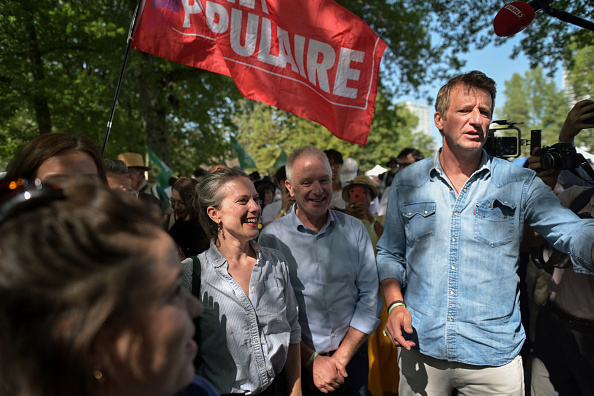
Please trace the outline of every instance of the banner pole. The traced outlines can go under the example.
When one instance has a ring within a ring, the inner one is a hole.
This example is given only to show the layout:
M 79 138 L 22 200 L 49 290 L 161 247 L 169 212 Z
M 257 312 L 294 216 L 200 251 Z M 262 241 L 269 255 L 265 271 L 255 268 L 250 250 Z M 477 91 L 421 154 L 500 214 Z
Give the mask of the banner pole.
M 118 80 L 115 93 L 105 134 L 102 149 L 102 155 L 105 155 L 106 146 L 108 141 L 114 115 L 121 86 L 129 52 L 131 46 L 132 36 L 136 21 L 137 15 L 139 8 L 140 4 L 142 0 L 139 0 L 134 11 L 128 34 L 127 44 Z

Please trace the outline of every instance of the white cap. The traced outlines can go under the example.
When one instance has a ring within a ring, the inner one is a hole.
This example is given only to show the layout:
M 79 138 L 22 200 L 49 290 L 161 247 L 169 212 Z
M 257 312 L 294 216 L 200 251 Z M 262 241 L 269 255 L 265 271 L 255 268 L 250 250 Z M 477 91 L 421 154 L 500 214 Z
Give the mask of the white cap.
M 347 183 L 353 180 L 357 175 L 358 170 L 358 166 L 357 161 L 353 158 L 346 158 L 343 162 L 343 164 L 341 168 L 340 179 L 342 183 Z

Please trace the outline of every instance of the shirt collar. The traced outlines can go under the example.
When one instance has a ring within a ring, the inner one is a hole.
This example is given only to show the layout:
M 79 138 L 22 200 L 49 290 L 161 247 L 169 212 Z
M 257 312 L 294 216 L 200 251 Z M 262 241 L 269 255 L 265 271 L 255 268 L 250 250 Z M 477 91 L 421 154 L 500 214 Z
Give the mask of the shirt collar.
M 485 170 L 489 173 L 491 171 L 492 161 L 492 157 L 488 155 L 483 147 L 482 152 L 481 160 L 477 169 L 474 173 L 477 173 Z M 441 167 L 441 164 L 439 158 L 442 148 L 439 148 L 433 158 L 433 165 L 430 171 L 431 177 L 435 177 L 437 174 L 442 175 L 444 173 Z
M 292 217 L 292 222 L 293 226 L 297 231 L 301 232 L 305 232 L 315 234 L 321 234 L 325 233 L 327 228 L 334 225 L 337 220 L 336 215 L 332 209 L 328 209 L 329 214 L 325 225 L 321 228 L 319 232 L 316 232 L 305 226 L 296 214 L 294 208 L 291 213 Z
M 228 265 L 227 261 L 217 248 L 215 244 L 214 245 L 214 240 L 211 240 L 211 247 L 207 250 L 206 255 L 209 263 L 212 263 L 212 266 L 215 268 L 226 266 Z M 258 262 L 262 261 L 261 260 L 261 250 L 259 244 L 254 240 L 249 242 L 250 246 L 254 249 Z

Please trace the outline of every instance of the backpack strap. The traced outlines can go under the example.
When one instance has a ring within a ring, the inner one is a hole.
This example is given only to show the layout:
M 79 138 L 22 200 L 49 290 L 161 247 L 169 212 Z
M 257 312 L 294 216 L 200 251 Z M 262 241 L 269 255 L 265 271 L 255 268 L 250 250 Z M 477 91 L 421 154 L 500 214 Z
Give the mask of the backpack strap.
M 200 286 L 201 280 L 201 264 L 198 256 L 190 256 L 193 262 L 192 275 L 192 281 L 191 288 L 192 294 L 201 300 L 200 292 L 201 284 Z
M 578 214 L 580 210 L 585 207 L 594 195 L 594 187 L 585 190 L 572 200 L 572 201 L 569 207 L 574 213 Z

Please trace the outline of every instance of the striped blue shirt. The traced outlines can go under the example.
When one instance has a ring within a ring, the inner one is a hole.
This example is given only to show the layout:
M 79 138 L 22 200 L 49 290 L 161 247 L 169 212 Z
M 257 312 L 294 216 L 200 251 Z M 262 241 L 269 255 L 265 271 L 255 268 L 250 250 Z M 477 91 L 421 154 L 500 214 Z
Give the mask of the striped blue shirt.
M 210 381 L 219 393 L 242 393 L 251 394 L 258 393 L 268 387 L 284 367 L 290 344 L 298 344 L 301 340 L 301 331 L 298 321 L 298 309 L 284 257 L 279 251 L 268 248 L 260 248 L 257 243 L 251 242 L 258 259 L 251 276 L 248 296 L 228 272 L 228 263 L 212 242 L 210 248 L 198 256 L 201 263 L 201 297 L 204 307 L 204 312 L 200 318 L 200 337 L 199 354 L 203 361 L 200 374 Z

